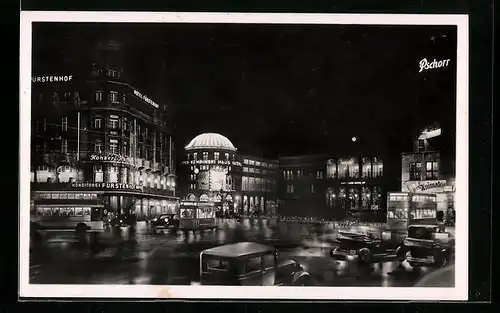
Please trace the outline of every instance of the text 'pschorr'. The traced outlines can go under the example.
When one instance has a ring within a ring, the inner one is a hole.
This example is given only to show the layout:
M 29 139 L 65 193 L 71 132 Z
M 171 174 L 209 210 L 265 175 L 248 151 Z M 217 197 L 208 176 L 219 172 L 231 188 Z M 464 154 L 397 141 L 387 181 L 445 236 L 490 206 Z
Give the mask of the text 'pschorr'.
M 450 59 L 447 59 L 438 61 L 435 59 L 431 62 L 430 62 L 425 58 L 419 62 L 419 66 L 420 68 L 419 73 L 420 73 L 425 70 L 435 69 L 439 68 L 446 67 L 449 65 L 450 61 Z

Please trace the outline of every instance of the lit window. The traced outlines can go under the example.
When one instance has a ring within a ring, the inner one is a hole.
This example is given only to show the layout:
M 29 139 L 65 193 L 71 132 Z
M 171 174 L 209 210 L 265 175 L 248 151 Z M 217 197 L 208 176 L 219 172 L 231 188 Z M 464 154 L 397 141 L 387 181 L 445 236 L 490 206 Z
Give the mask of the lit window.
M 96 140 L 94 144 L 94 152 L 97 153 L 102 153 L 102 142 L 100 140 Z
M 110 91 L 109 96 L 110 101 L 114 103 L 117 103 L 118 101 L 118 93 L 114 91 Z
M 203 160 L 206 161 L 208 160 L 208 152 L 203 152 L 202 155 Z
M 426 162 L 426 179 L 438 179 L 438 171 L 439 169 L 438 162 Z
M 61 152 L 63 153 L 67 153 L 68 151 L 68 144 L 67 139 L 62 139 L 61 146 Z
M 118 172 L 117 167 L 113 166 L 109 166 L 108 169 L 108 182 L 117 183 L 118 181 Z
M 62 117 L 61 124 L 62 131 L 67 131 L 68 129 L 68 118 L 66 117 Z
M 102 91 L 96 91 L 95 94 L 95 101 L 97 102 L 101 102 L 103 97 L 103 95 Z
M 219 152 L 214 152 L 214 160 L 217 160 L 215 161 L 219 160 Z
M 225 153 L 225 157 L 226 161 L 227 161 L 231 160 L 229 159 L 230 157 L 229 153 Z
M 197 154 L 195 151 L 193 154 L 193 160 L 195 160 L 196 162 L 197 158 Z
M 94 182 L 103 182 L 103 173 L 102 166 L 100 165 L 95 165 L 94 168 Z
M 117 129 L 118 127 L 119 122 L 117 117 L 113 116 L 111 116 L 109 120 L 109 128 L 112 129 Z
M 111 154 L 117 154 L 118 150 L 118 141 L 115 139 L 111 139 L 110 142 L 109 149 Z
M 94 127 L 99 129 L 103 126 L 100 125 L 102 125 L 102 121 L 101 118 L 95 118 L 94 121 Z

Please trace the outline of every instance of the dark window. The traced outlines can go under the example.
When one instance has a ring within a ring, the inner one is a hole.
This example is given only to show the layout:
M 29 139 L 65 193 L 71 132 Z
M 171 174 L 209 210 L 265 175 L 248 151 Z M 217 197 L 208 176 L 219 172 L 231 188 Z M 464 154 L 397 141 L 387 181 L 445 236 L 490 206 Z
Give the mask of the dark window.
M 273 254 L 267 254 L 263 256 L 263 265 L 264 269 L 268 269 L 276 267 L 275 266 L 275 257 L 277 257 Z
M 245 265 L 245 272 L 248 273 L 258 271 L 262 270 L 261 269 L 261 257 L 257 257 L 248 260 Z
M 410 227 L 408 233 L 408 237 L 418 239 L 424 239 L 431 240 L 434 230 L 433 228 L 425 227 Z
M 418 142 L 418 151 L 421 152 L 425 150 L 425 141 L 423 139 L 419 139 Z
M 410 170 L 409 168 L 410 174 L 410 180 L 414 181 L 417 180 L 417 181 L 421 180 L 421 163 L 419 162 L 412 162 L 414 163 L 410 163 Z
M 210 259 L 205 262 L 207 267 L 207 269 L 222 271 L 228 271 L 229 269 L 229 264 L 227 261 L 223 260 Z

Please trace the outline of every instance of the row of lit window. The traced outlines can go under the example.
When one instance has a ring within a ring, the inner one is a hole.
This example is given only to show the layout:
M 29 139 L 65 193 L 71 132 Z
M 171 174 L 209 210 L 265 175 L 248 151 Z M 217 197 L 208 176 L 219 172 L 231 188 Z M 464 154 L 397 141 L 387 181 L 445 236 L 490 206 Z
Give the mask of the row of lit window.
M 305 176 L 303 171 L 304 170 L 301 169 L 297 170 L 283 170 L 282 173 L 284 179 L 286 180 L 299 179 Z M 324 179 L 325 175 L 324 171 L 320 170 L 316 171 L 316 179 Z M 313 176 L 313 172 L 309 172 L 308 174 L 309 178 Z
M 91 207 L 37 207 L 36 210 L 36 215 L 41 216 L 90 216 L 91 214 Z
M 98 195 L 94 193 L 41 193 L 37 195 L 37 198 L 42 199 L 72 199 L 76 199 L 81 200 L 79 199 L 88 200 L 94 200 L 98 198 Z
M 435 218 L 436 216 L 436 210 L 434 209 L 422 209 L 418 208 L 411 210 L 410 215 L 408 215 L 408 209 L 399 208 L 397 209 L 391 209 L 387 211 L 387 218 L 392 219 L 406 219 L 410 218 L 415 219 L 420 219 Z
M 242 179 L 242 190 L 245 191 L 268 191 L 272 190 L 272 188 L 276 186 L 277 182 L 274 180 L 256 177 L 251 177 L 243 176 Z
M 233 154 L 228 153 L 224 153 L 224 161 L 230 161 L 230 160 L 234 161 L 235 159 L 235 155 Z M 188 161 L 191 160 L 197 161 L 199 158 L 198 152 L 195 152 L 191 154 L 188 154 Z M 201 160 L 206 161 L 210 160 L 209 159 L 209 152 L 205 151 L 206 152 L 201 152 Z M 217 161 L 222 159 L 221 158 L 221 153 L 219 152 L 213 152 L 213 160 Z
M 244 164 L 253 166 L 257 167 L 270 168 L 278 168 L 278 164 L 265 162 L 257 161 L 255 160 L 245 159 L 243 160 Z
M 243 172 L 248 173 L 262 174 L 265 175 L 269 174 L 271 175 L 275 173 L 276 172 L 272 170 L 268 170 L 263 168 L 261 170 L 261 168 L 243 167 Z
M 434 161 L 430 161 L 432 162 L 426 162 L 425 173 L 426 180 L 427 179 L 438 179 L 439 177 L 439 166 L 438 162 Z M 413 162 L 409 164 L 410 181 L 411 180 L 421 180 L 422 172 L 422 163 L 420 162 Z
M 413 195 L 410 199 L 414 202 L 425 202 L 427 201 L 436 202 L 436 197 L 434 196 L 418 195 Z M 389 196 L 389 200 L 392 201 L 409 201 L 410 197 L 411 196 L 405 195 L 396 195 L 392 194 L 390 195 Z

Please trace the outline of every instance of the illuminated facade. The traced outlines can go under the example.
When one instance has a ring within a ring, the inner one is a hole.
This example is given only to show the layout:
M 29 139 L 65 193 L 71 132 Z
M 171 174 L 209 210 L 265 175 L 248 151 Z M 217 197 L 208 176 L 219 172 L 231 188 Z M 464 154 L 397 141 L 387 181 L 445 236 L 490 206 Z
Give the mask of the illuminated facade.
M 185 157 L 181 164 L 180 181 L 182 198 L 187 201 L 214 202 L 218 207 L 218 213 L 226 212 L 229 213 L 234 212 L 240 208 L 242 204 L 241 193 L 241 174 L 242 166 L 236 149 L 232 143 L 225 137 L 219 134 L 213 133 L 206 133 L 195 137 L 185 148 Z
M 263 213 L 272 214 L 276 214 L 278 203 L 278 188 L 279 164 L 277 160 L 272 160 L 250 156 L 242 156 L 243 163 L 241 188 L 243 201 L 242 206 L 242 210 L 244 213 L 255 214 Z
M 138 219 L 169 212 L 174 212 L 179 202 L 175 194 L 176 183 L 175 148 L 172 138 L 172 126 L 170 113 L 166 105 L 160 105 L 129 84 L 124 74 L 124 66 L 121 58 L 123 47 L 118 43 L 109 41 L 99 45 L 95 50 L 94 61 L 87 71 L 83 71 L 67 80 L 41 79 L 37 76 L 33 80 L 32 105 L 32 165 L 31 178 L 36 208 L 43 210 L 56 204 L 73 205 L 76 210 L 81 203 L 92 200 L 104 206 L 108 212 L 137 214 Z
M 438 221 L 444 221 L 448 215 L 453 220 L 455 212 L 454 206 L 455 182 L 454 168 L 453 164 L 444 164 L 442 156 L 443 141 L 442 140 L 442 130 L 437 124 L 424 129 L 420 135 L 414 141 L 414 151 L 409 153 L 402 153 L 401 162 L 401 191 L 409 193 L 422 193 L 435 195 L 436 199 L 438 213 L 437 214 Z
M 345 157 L 333 158 L 327 155 L 302 155 L 304 156 L 284 157 L 279 160 L 282 182 L 280 199 L 282 199 L 281 215 L 318 215 L 327 218 L 343 219 L 347 217 L 356 217 L 367 219 L 377 220 L 384 214 L 385 202 L 385 194 L 387 190 L 387 180 L 384 174 L 384 165 L 381 159 L 377 157 Z

